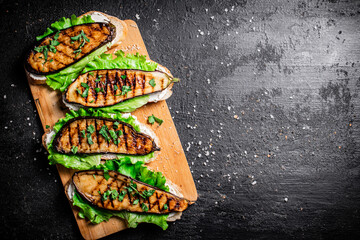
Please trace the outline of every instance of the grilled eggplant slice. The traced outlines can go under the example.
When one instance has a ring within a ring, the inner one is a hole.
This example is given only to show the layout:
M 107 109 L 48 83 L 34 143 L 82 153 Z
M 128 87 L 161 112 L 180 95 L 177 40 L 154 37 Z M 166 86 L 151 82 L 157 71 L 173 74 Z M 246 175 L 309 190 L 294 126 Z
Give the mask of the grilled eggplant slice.
M 100 107 L 111 106 L 129 99 L 139 96 L 150 94 L 155 92 L 159 92 L 165 89 L 174 82 L 179 80 L 161 71 L 147 71 L 128 69 L 113 69 L 111 70 L 96 70 L 87 72 L 79 76 L 68 88 L 64 93 L 63 98 L 65 102 L 79 104 L 86 107 Z
M 32 73 L 40 75 L 45 75 L 58 72 L 80 60 L 97 49 L 112 41 L 116 32 L 115 26 L 110 23 L 89 23 L 70 27 L 48 36 L 41 40 L 35 46 L 29 53 L 25 65 L 27 70 Z
M 119 211 L 123 210 L 133 212 L 159 214 L 166 214 L 172 212 L 183 212 L 187 207 L 193 203 L 188 200 L 179 197 L 160 189 L 136 180 L 132 178 L 114 171 L 108 171 L 109 177 L 107 181 L 102 170 L 91 170 L 89 171 L 85 171 L 77 172 L 73 175 L 72 180 L 78 193 L 85 199 L 95 206 L 106 209 Z
M 145 134 L 137 132 L 132 126 L 126 123 L 112 119 L 96 117 L 78 117 L 70 120 L 62 127 L 56 135 L 53 141 L 54 149 L 58 152 L 67 154 L 74 153 L 84 154 L 101 153 L 108 153 L 134 155 L 145 155 L 160 150 L 156 145 L 153 139 L 149 136 Z

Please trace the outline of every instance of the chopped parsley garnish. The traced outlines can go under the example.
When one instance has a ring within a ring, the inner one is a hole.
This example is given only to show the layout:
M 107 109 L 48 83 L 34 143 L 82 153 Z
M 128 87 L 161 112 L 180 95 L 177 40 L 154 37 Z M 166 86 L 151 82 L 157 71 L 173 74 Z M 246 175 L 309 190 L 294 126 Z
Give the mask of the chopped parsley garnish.
M 88 133 L 87 136 L 87 140 L 90 145 L 94 144 L 94 143 L 91 137 L 91 134 Z
M 92 76 L 94 76 L 94 72 L 89 72 L 88 74 Z
M 49 45 L 45 45 L 37 47 L 34 48 L 35 51 L 40 53 L 41 51 L 44 55 L 45 61 L 43 64 L 45 64 L 47 62 L 48 58 L 48 52 L 50 51 L 56 54 L 57 50 L 58 49 L 54 48 L 60 44 L 57 40 L 59 36 L 59 32 L 57 32 L 54 36 L 54 40 L 50 40 L 50 44 Z M 50 62 L 52 60 L 51 58 Z
M 90 88 L 88 84 L 87 83 L 83 83 L 82 81 L 81 86 L 85 88 L 84 92 L 82 94 L 81 91 L 77 88 L 76 90 L 78 93 L 79 94 L 84 98 L 88 96 L 89 88 Z
M 119 88 L 118 87 L 117 85 L 114 85 L 114 89 L 115 91 Z
M 152 78 L 149 82 L 149 84 L 153 87 L 157 86 L 156 85 L 154 78 L 153 80 Z
M 166 203 L 163 205 L 163 209 L 166 210 L 168 209 L 168 205 Z
M 86 88 L 82 94 L 80 95 L 84 98 L 86 98 L 88 95 L 89 88 Z
M 139 199 L 137 199 L 133 201 L 133 205 L 135 205 L 139 203 Z
M 126 79 L 127 76 L 125 75 L 121 75 L 122 80 L 123 79 Z
M 90 42 L 90 41 L 87 37 L 83 30 L 81 30 L 80 34 L 76 35 L 78 36 L 71 37 L 72 42 L 70 43 L 74 43 L 75 41 L 79 41 L 81 42 L 78 48 L 79 49 L 77 49 L 72 53 L 76 53 L 75 58 L 82 52 L 82 49 L 81 49 L 85 44 L 86 42 Z
M 81 130 L 80 133 L 81 133 L 81 137 L 84 138 L 86 137 L 85 130 Z
M 51 127 L 48 125 L 45 126 L 47 130 L 48 129 Z
M 111 195 L 110 195 L 113 200 L 114 198 L 114 200 L 118 197 L 119 193 L 114 189 L 111 191 Z
M 108 128 L 106 125 L 103 125 L 100 130 L 99 132 L 105 139 L 105 140 L 109 142 L 111 140 L 107 132 Z
M 72 146 L 71 151 L 73 154 L 76 154 L 78 150 L 78 147 L 76 146 Z
M 117 135 L 119 136 L 123 135 L 123 134 L 122 130 L 118 130 L 117 132 L 116 130 Z
M 113 199 L 114 201 L 119 195 L 119 193 L 114 189 L 112 190 L 108 190 L 105 192 L 104 193 L 102 196 L 103 201 L 107 200 L 109 197 Z
M 92 101 L 89 102 L 92 103 L 96 100 L 92 100 Z
M 150 197 L 154 194 L 155 190 L 148 190 L 150 191 L 144 190 L 142 193 L 145 198 L 146 198 Z
M 95 88 L 95 92 L 97 93 L 100 92 L 101 89 L 99 88 Z
M 81 86 L 85 88 L 89 88 L 88 84 L 83 82 L 82 81 Z
M 123 201 L 124 198 L 126 194 L 127 194 L 125 190 L 122 190 L 119 195 L 118 197 L 119 201 Z
M 159 125 L 160 126 L 163 122 L 163 120 L 156 117 L 152 114 L 152 115 L 148 117 L 148 121 L 150 124 L 154 124 L 156 121 Z
M 131 182 L 127 188 L 129 192 L 130 193 L 134 191 L 136 192 L 132 194 L 133 196 L 137 194 L 143 198 L 146 199 L 147 197 L 145 196 L 137 190 L 137 184 L 135 183 L 131 180 Z
M 116 129 L 117 129 L 120 123 L 118 122 L 114 122 L 113 124 L 113 128 Z
M 150 209 L 148 207 L 145 203 L 141 203 L 141 208 L 144 209 L 142 210 L 146 212 Z
M 116 144 L 117 146 L 118 142 L 118 137 L 115 131 L 113 130 L 109 130 L 110 135 L 113 140 L 114 144 Z
M 94 125 L 90 125 L 87 127 L 87 131 L 91 134 L 95 131 L 95 129 Z
M 125 95 L 126 93 L 126 96 L 128 92 L 131 91 L 131 87 L 129 86 L 123 86 L 122 89 L 121 95 Z
M 108 189 L 106 192 L 104 192 L 103 196 L 102 194 L 102 199 L 103 201 L 107 200 L 109 196 L 111 193 Z
M 96 181 L 96 177 L 95 174 L 93 174 L 93 177 Z
M 110 177 L 110 176 L 108 172 L 106 171 L 104 171 L 104 177 L 107 181 Z
M 102 80 L 101 79 L 102 75 L 98 75 L 95 81 L 97 82 Z

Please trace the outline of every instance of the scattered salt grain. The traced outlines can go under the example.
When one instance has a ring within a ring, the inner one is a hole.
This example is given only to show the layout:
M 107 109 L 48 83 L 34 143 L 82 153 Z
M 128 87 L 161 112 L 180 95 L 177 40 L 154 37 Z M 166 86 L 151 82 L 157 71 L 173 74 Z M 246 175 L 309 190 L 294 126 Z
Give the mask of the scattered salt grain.
M 286 196 L 284 199 L 284 202 L 288 202 L 288 198 Z
M 255 181 L 251 182 L 252 185 L 256 185 L 257 183 L 257 181 Z
M 140 17 L 139 14 L 136 14 L 135 16 L 139 21 Z
M 6 97 L 8 96 L 4 95 L 4 99 L 8 98 Z
M 213 47 L 216 49 L 214 50 L 218 50 L 218 46 Z M 6 97 L 6 96 L 5 95 L 5 97 Z

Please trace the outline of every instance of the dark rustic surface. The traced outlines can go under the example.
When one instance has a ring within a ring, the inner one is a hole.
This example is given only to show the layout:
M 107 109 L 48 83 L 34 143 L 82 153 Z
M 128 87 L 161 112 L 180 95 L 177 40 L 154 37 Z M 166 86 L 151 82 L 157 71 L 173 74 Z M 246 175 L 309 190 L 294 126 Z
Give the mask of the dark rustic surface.
M 165 65 L 183 81 L 175 87 L 175 93 L 168 102 L 197 186 L 200 200 L 183 215 L 182 220 L 170 225 L 166 232 L 153 225 L 144 225 L 112 235 L 107 239 L 146 239 L 151 237 L 164 239 L 235 238 L 240 239 L 317 238 L 360 239 L 360 138 L 359 127 L 360 101 L 358 93 L 360 86 L 360 1 L 233 1 L 208 1 L 194 2 L 146 1 L 108 2 L 87 0 L 83 1 L 22 3 L 15 1 L 0 1 L 1 34 L 0 63 L 2 84 L 0 89 L 1 103 L 1 218 L 0 225 L 2 237 L 20 239 L 35 238 L 58 239 L 81 238 L 80 234 L 66 198 L 55 167 L 48 165 L 45 151 L 39 142 L 43 132 L 22 67 L 25 51 L 31 44 L 35 36 L 43 32 L 45 27 L 62 16 L 79 15 L 90 10 L 99 10 L 123 19 L 132 19 L 137 22 L 152 59 Z

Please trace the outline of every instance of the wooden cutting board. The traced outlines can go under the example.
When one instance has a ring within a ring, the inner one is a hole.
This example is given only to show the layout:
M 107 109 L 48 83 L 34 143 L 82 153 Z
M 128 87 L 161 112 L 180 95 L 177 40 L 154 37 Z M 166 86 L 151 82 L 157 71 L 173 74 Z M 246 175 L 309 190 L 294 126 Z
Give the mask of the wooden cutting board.
M 165 100 L 157 103 L 152 103 L 144 106 L 132 113 L 133 115 L 137 116 L 138 120 L 143 123 L 153 130 L 160 140 L 161 151 L 157 156 L 156 160 L 148 164 L 149 167 L 164 174 L 166 178 L 176 185 L 185 198 L 194 201 L 197 199 L 197 192 L 183 149 L 174 124 Z M 67 110 L 61 103 L 61 93 L 50 89 L 47 85 L 37 85 L 29 81 L 30 88 L 44 129 L 46 125 L 53 126 L 60 118 L 64 117 Z M 78 211 L 72 205 L 73 212 L 82 235 L 85 239 L 97 239 L 125 229 L 127 228 L 124 221 L 115 217 L 111 218 L 108 222 L 104 222 L 96 225 L 92 224 L 86 220 L 78 217 Z M 111 52 L 121 49 L 126 53 L 134 53 L 139 52 L 140 54 L 149 56 L 137 25 L 133 20 L 125 20 L 129 29 L 127 37 L 116 49 L 112 49 Z M 64 167 L 60 165 L 56 165 L 63 185 L 67 183 L 75 171 Z M 164 120 L 163 124 L 159 127 L 157 123 L 153 125 L 147 124 L 147 117 L 153 114 Z M 174 87 L 174 94 L 176 94 L 176 84 Z M 158 227 L 154 225 L 154 228 Z

